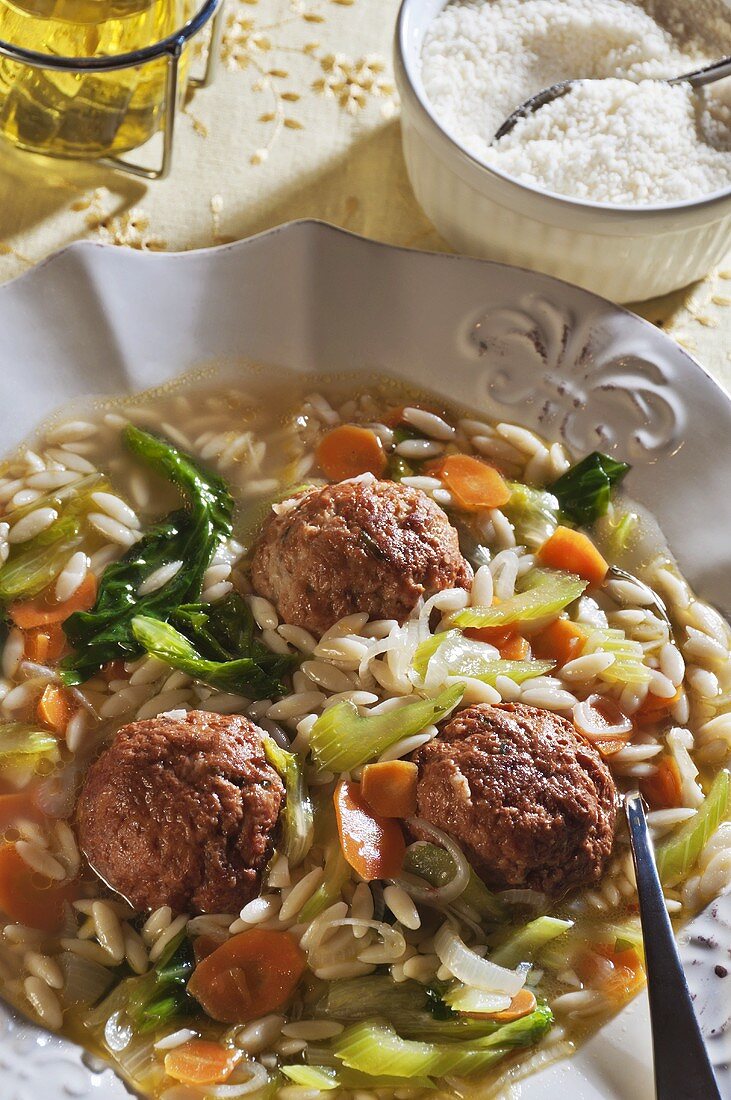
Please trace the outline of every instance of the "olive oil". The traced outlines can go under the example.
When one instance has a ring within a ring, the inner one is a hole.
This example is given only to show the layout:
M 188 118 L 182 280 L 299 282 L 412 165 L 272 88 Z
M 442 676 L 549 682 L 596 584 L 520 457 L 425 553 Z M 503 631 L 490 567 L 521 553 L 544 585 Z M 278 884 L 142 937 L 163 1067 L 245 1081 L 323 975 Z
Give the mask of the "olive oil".
M 162 57 L 139 67 L 110 72 L 74 72 L 33 68 L 0 56 L 0 132 L 20 146 L 36 152 L 62 156 L 91 157 L 128 150 L 144 143 L 158 128 L 164 95 L 166 61 Z M 190 15 L 190 0 L 0 0 L 0 39 L 17 47 L 66 58 L 105 57 L 130 52 L 156 43 L 180 27 Z

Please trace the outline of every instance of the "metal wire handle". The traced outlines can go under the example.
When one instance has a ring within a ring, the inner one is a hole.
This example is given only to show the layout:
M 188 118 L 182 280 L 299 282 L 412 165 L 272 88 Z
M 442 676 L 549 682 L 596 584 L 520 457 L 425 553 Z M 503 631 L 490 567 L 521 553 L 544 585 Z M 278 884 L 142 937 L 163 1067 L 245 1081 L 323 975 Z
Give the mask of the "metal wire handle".
M 211 19 L 211 35 L 205 67 L 201 76 L 188 78 L 188 86 L 195 88 L 208 86 L 214 78 L 217 65 L 220 40 L 223 27 L 223 0 L 207 0 L 193 17 L 183 26 L 165 38 L 149 46 L 123 54 L 98 57 L 71 58 L 44 54 L 19 47 L 0 39 L 0 55 L 27 67 L 80 74 L 88 72 L 110 72 L 139 67 L 164 57 L 167 65 L 162 107 L 163 117 L 159 129 L 164 137 L 160 167 L 151 169 L 119 157 L 98 157 L 98 163 L 135 176 L 151 180 L 162 179 L 169 175 L 172 166 L 173 144 L 179 80 L 179 62 L 184 47 Z

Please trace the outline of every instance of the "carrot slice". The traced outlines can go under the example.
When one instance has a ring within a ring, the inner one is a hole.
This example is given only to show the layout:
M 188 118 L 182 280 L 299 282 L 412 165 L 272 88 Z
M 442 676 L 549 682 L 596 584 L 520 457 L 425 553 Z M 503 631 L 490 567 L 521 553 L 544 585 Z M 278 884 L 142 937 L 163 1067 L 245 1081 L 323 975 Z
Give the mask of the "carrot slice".
M 559 525 L 554 532 L 539 549 L 537 556 L 542 563 L 556 569 L 563 570 L 576 574 L 594 585 L 599 585 L 604 581 L 609 567 L 607 562 L 587 535 L 582 532 Z
M 676 761 L 670 756 L 665 756 L 660 761 L 654 774 L 643 778 L 639 784 L 641 793 L 653 810 L 672 808 L 676 808 L 682 805 L 682 786 L 680 774 Z
M 616 1005 L 626 1002 L 644 983 L 644 971 L 640 957 L 632 947 L 618 951 L 614 945 L 598 943 L 581 954 L 575 963 L 575 970 L 584 983 L 603 992 L 606 997 Z
M 74 901 L 79 895 L 75 883 L 45 886 L 41 884 L 40 876 L 28 866 L 18 853 L 14 843 L 0 848 L 0 909 L 11 920 L 43 931 L 52 932 L 61 927 L 64 917 L 64 903 Z
M 96 596 L 96 579 L 92 573 L 88 572 L 79 587 L 69 599 L 61 603 L 52 602 L 50 595 L 43 595 L 31 600 L 21 601 L 10 605 L 8 612 L 15 625 L 24 630 L 62 622 L 75 611 L 87 610 L 93 606 Z
M 531 654 L 531 647 L 528 639 L 518 633 L 514 633 L 498 648 L 502 659 L 509 660 L 523 661 L 528 659 Z
M 25 630 L 24 657 L 28 660 L 43 664 L 55 663 L 62 655 L 66 647 L 66 639 L 60 623 L 52 623 Z
M 557 619 L 538 634 L 531 638 L 533 653 L 539 659 L 547 659 L 554 660 L 559 668 L 580 655 L 586 644 L 586 635 L 581 627 L 567 619 Z
M 306 958 L 295 939 L 287 932 L 254 928 L 228 939 L 198 964 L 188 984 L 188 991 L 197 1000 L 212 1019 L 229 1023 L 242 1023 L 281 1009 L 290 1001 L 306 967 Z
M 48 684 L 45 689 L 37 705 L 37 714 L 38 720 L 49 727 L 59 735 L 64 735 L 69 721 L 75 712 L 77 708 L 73 698 L 67 690 L 57 684 Z
M 327 433 L 317 446 L 316 453 L 317 463 L 328 478 L 335 481 L 351 478 L 367 472 L 373 473 L 377 477 L 382 476 L 387 464 L 386 456 L 380 440 L 372 430 L 355 425 L 342 425 Z
M 367 765 L 363 768 L 361 784 L 361 795 L 375 813 L 385 818 L 407 818 L 415 815 L 417 807 L 417 790 L 418 768 L 413 762 L 402 760 L 382 762 Z
M 664 698 L 648 693 L 643 702 L 635 713 L 634 718 L 637 724 L 645 726 L 657 722 L 668 716 L 674 706 L 680 699 L 683 691 L 679 687 L 674 696 L 670 698 Z
M 334 801 L 341 846 L 345 859 L 365 881 L 394 878 L 400 873 L 405 855 L 405 841 L 400 827 L 395 819 L 382 817 L 374 813 L 364 798 L 360 784 L 343 779 L 335 790 Z
M 484 509 L 500 508 L 510 500 L 511 492 L 506 482 L 495 468 L 480 460 L 471 456 L 462 454 L 454 454 L 446 457 L 441 464 L 440 476 L 443 483 L 452 495 L 458 507 L 468 511 L 478 511 Z
M 217 1043 L 200 1039 L 192 1039 L 166 1053 L 164 1064 L 167 1075 L 178 1081 L 193 1085 L 206 1085 L 222 1083 L 227 1080 L 243 1056 L 243 1052 L 234 1048 L 225 1047 Z
M 489 1018 L 493 1019 L 500 1022 L 508 1022 L 519 1019 L 533 1012 L 536 1007 L 536 999 L 533 993 L 529 990 L 524 988 L 512 998 L 510 1006 L 503 1011 L 492 1014 Z

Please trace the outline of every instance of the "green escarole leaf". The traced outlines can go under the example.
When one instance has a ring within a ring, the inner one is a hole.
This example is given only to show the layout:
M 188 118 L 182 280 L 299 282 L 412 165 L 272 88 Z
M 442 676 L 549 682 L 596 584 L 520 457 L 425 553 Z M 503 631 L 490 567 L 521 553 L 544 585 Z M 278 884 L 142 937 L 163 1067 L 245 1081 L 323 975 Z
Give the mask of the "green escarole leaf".
M 549 487 L 550 491 L 558 500 L 562 514 L 580 526 L 589 526 L 606 513 L 614 490 L 622 481 L 631 468 L 628 464 L 616 460 L 600 452 L 593 452 L 568 470 Z
M 72 614 L 64 624 L 65 635 L 76 651 L 61 663 L 66 683 L 80 683 L 109 661 L 139 656 L 142 649 L 132 630 L 132 620 L 138 615 L 164 620 L 180 605 L 199 596 L 204 573 L 218 545 L 232 530 L 233 501 L 223 480 L 199 467 L 192 458 L 163 440 L 129 424 L 124 431 L 124 443 L 135 456 L 175 485 L 184 496 L 186 506 L 147 530 L 119 561 L 108 566 L 103 575 L 94 608 Z M 164 565 L 179 560 L 185 564 L 163 587 L 143 596 L 138 595 L 138 589 L 145 579 Z
M 349 771 L 369 761 L 403 738 L 421 732 L 427 725 L 439 721 L 455 707 L 463 695 L 463 686 L 458 684 L 450 687 L 432 699 L 421 699 L 390 713 L 360 716 L 356 706 L 349 701 L 342 701 L 327 709 L 317 720 L 311 732 L 310 743 L 313 759 L 318 768 L 338 772 Z
M 132 635 L 143 651 L 181 672 L 221 691 L 264 698 L 272 694 L 282 694 L 284 689 L 280 678 L 292 667 L 292 657 L 268 652 L 255 656 L 250 652 L 245 655 L 218 660 L 205 658 L 186 636 L 169 623 L 147 616 L 137 615 L 131 621 Z
M 117 985 L 102 1002 L 87 1013 L 84 1018 L 85 1027 L 92 1029 L 102 1028 L 115 1013 L 123 1021 L 128 1021 L 140 1035 L 151 1033 L 195 1015 L 200 1011 L 197 1003 L 187 992 L 186 987 L 195 967 L 195 958 L 191 941 L 184 930 L 171 941 L 154 967 L 143 976 L 128 978 Z

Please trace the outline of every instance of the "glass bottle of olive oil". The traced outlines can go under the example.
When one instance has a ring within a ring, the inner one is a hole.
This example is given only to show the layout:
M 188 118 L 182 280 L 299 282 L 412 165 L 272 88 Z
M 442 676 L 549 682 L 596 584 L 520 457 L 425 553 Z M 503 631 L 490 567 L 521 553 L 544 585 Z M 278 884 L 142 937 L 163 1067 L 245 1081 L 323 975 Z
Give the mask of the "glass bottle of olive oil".
M 165 81 L 165 58 L 157 59 L 139 67 L 110 72 L 78 73 L 32 68 L 0 56 L 0 132 L 20 146 L 39 153 L 77 157 L 92 157 L 129 150 L 145 142 L 159 126 Z M 156 43 L 182 25 L 189 16 L 190 0 L 0 0 L 0 39 L 25 49 L 63 57 L 100 57 L 130 52 Z

